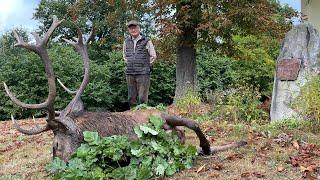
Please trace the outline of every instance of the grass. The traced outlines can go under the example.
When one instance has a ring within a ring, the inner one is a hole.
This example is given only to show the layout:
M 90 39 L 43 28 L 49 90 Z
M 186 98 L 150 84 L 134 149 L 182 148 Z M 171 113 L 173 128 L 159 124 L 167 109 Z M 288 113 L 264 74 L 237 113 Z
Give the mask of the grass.
M 242 148 L 225 151 L 209 156 L 200 156 L 195 160 L 194 167 L 180 172 L 171 177 L 165 177 L 164 179 L 255 179 L 261 178 L 264 179 L 301 179 L 305 173 L 301 166 L 295 167 L 289 162 L 290 158 L 299 155 L 299 151 L 292 144 L 293 141 L 304 143 L 313 143 L 317 144 L 317 149 L 320 153 L 320 133 L 316 134 L 307 130 L 308 126 L 291 120 L 285 122 L 260 126 L 260 125 L 233 124 L 226 122 L 203 121 L 201 124 L 212 145 L 220 145 L 239 140 L 247 140 L 248 145 Z M 45 166 L 51 159 L 51 153 L 52 133 L 48 132 L 32 136 L 23 135 L 13 129 L 11 122 L 8 121 L 4 122 L 0 122 L 0 179 L 51 179 L 45 170 Z M 277 144 L 274 140 L 280 133 L 287 133 L 292 139 L 289 143 Z M 191 131 L 187 130 L 187 143 L 192 144 L 197 144 L 198 140 Z M 310 161 L 320 166 L 320 154 L 309 157 Z M 29 120 L 19 121 L 24 127 L 32 128 L 33 122 Z M 319 166 L 317 171 L 311 172 L 311 176 L 319 178 L 320 174 Z M 42 119 L 38 119 L 42 125 L 46 122 Z
M 47 132 L 37 135 L 31 136 L 27 136 L 20 133 L 13 129 L 11 121 L 7 121 L 3 122 L 0 122 L 0 180 L 17 179 L 51 179 L 46 172 L 45 169 L 46 164 L 51 160 L 51 147 L 53 135 L 51 132 Z M 29 120 L 19 121 L 24 127 L 32 127 L 33 122 Z M 44 124 L 45 120 L 39 119 L 40 124 Z

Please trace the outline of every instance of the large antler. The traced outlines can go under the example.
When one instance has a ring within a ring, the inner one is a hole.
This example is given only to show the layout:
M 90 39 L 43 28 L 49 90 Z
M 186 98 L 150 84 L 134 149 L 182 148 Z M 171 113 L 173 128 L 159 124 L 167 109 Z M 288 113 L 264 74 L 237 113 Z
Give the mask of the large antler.
M 3 83 L 7 94 L 14 103 L 24 108 L 35 109 L 40 109 L 47 108 L 48 112 L 47 125 L 44 127 L 35 126 L 37 127 L 31 130 L 27 130 L 23 129 L 17 124 L 12 115 L 12 119 L 17 130 L 23 133 L 28 135 L 37 134 L 50 129 L 50 122 L 55 119 L 54 102 L 56 95 L 56 90 L 55 77 L 51 61 L 50 61 L 47 50 L 47 45 L 50 38 L 55 29 L 60 25 L 63 20 L 59 21 L 56 16 L 53 16 L 53 20 L 52 24 L 49 29 L 44 35 L 42 40 L 37 33 L 32 33 L 35 39 L 36 43 L 32 44 L 24 42 L 22 38 L 18 34 L 16 31 L 13 32 L 17 42 L 15 45 L 17 47 L 21 47 L 32 51 L 39 55 L 41 60 L 44 65 L 46 74 L 48 81 L 48 85 L 49 91 L 47 99 L 43 103 L 37 104 L 28 104 L 24 103 L 17 99 L 15 95 L 10 91 L 6 83 Z
M 78 38 L 73 38 L 73 40 L 68 40 L 64 38 L 63 39 L 63 40 L 72 45 L 73 45 L 78 52 L 81 56 L 83 60 L 84 68 L 84 76 L 81 84 L 78 90 L 74 91 L 71 90 L 64 86 L 62 82 L 59 79 L 58 81 L 63 88 L 69 93 L 75 95 L 75 96 L 71 102 L 66 109 L 68 112 L 72 111 L 77 101 L 78 102 L 80 99 L 80 97 L 84 91 L 85 88 L 89 82 L 89 74 L 90 60 L 88 55 L 87 46 L 94 38 L 95 34 L 95 28 L 93 27 L 91 32 L 85 43 L 83 36 L 79 27 L 77 27 Z

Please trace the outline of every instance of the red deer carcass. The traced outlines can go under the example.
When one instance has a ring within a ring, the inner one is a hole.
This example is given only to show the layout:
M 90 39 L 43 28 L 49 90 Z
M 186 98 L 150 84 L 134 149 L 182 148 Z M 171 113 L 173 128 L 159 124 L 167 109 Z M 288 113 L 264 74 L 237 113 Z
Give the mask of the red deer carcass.
M 214 147 L 210 148 L 210 144 L 196 122 L 191 120 L 174 116 L 154 110 L 117 112 L 113 113 L 109 112 L 90 112 L 84 111 L 84 105 L 80 98 L 85 88 L 89 82 L 89 66 L 90 62 L 87 50 L 87 45 L 94 37 L 94 32 L 93 30 L 85 42 L 79 28 L 78 29 L 78 37 L 73 40 L 64 40 L 73 46 L 82 57 L 84 66 L 84 76 L 81 84 L 78 90 L 72 91 L 65 87 L 58 79 L 58 81 L 64 89 L 75 96 L 63 111 L 55 111 L 54 103 L 56 96 L 56 82 L 52 64 L 49 58 L 47 50 L 47 45 L 50 38 L 55 29 L 63 22 L 59 21 L 54 15 L 52 25 L 41 39 L 38 34 L 33 33 L 36 43 L 32 44 L 24 42 L 22 38 L 14 31 L 14 35 L 17 41 L 15 46 L 28 49 L 39 55 L 44 65 L 47 79 L 49 92 L 47 98 L 43 103 L 37 104 L 26 104 L 17 99 L 4 82 L 5 90 L 12 101 L 16 104 L 24 108 L 37 109 L 47 109 L 46 125 L 43 127 L 36 126 L 36 127 L 28 130 L 21 128 L 12 116 L 12 119 L 17 130 L 28 135 L 35 135 L 49 130 L 53 131 L 54 136 L 53 145 L 53 157 L 58 157 L 67 161 L 75 150 L 84 142 L 83 135 L 83 131 L 93 131 L 98 132 L 100 136 L 121 135 L 126 135 L 130 138 L 136 138 L 133 127 L 148 121 L 150 115 L 160 116 L 165 123 L 163 128 L 168 130 L 172 129 L 178 131 L 183 142 L 184 132 L 180 130 L 176 126 L 184 126 L 193 130 L 197 135 L 200 141 L 200 148 L 203 154 L 208 154 L 230 148 L 242 146 L 245 142 L 234 143 L 227 145 Z

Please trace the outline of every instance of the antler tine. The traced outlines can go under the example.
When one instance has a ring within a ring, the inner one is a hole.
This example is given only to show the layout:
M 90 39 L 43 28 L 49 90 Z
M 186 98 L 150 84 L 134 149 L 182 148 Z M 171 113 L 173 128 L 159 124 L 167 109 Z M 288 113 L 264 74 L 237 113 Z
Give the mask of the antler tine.
M 36 41 L 36 43 L 38 46 L 41 42 L 41 40 L 39 34 L 35 32 L 33 32 L 31 33 Z
M 76 37 L 71 38 L 74 40 L 70 40 L 63 38 L 62 39 L 66 42 L 74 46 L 77 50 L 78 51 L 83 51 L 79 49 L 83 49 L 83 39 L 81 31 L 79 27 L 77 26 L 76 25 L 77 31 L 78 36 Z
M 93 41 L 95 36 L 96 30 L 95 32 L 95 28 L 96 27 L 92 26 L 92 29 L 88 38 L 86 42 L 86 44 L 89 44 L 91 40 L 92 41 Z
M 80 41 L 79 40 L 79 38 L 73 37 L 72 39 L 76 42 Z
M 22 45 L 26 44 L 22 38 L 20 37 L 16 31 L 17 30 L 13 30 L 14 37 L 16 38 L 17 42 L 15 45 L 15 46 Z
M 74 95 L 78 92 L 77 91 L 73 91 L 66 87 L 60 80 L 61 79 L 57 79 L 58 83 L 62 86 L 63 89 L 69 93 L 69 94 Z
M 42 41 L 42 45 L 47 45 L 49 39 L 54 31 L 64 20 L 59 21 L 57 17 L 58 16 L 53 15 L 53 21 L 50 27 L 46 33 L 45 34 Z
M 80 29 L 77 25 L 77 28 L 78 40 L 77 39 L 78 44 L 82 45 L 83 43 L 83 37 Z
M 40 127 L 36 122 L 34 115 L 33 118 L 32 118 L 34 123 L 36 127 L 36 128 L 40 128 Z
M 15 97 L 11 92 L 5 82 L 3 82 L 5 89 L 6 92 L 10 99 L 16 104 L 24 108 L 35 109 L 41 109 L 47 107 L 49 102 L 48 99 L 44 102 L 40 104 L 27 104 L 22 102 Z
M 64 41 L 74 46 L 75 46 L 76 42 L 74 42 L 74 41 L 63 38 L 62 38 Z
M 25 42 L 24 41 L 22 37 L 20 37 L 18 33 L 14 30 L 13 32 L 15 39 L 16 37 L 17 44 L 16 42 L 15 47 L 20 47 L 25 48 L 32 51 L 36 53 L 40 53 L 39 52 L 36 46 L 34 45 L 29 44 Z
M 47 125 L 43 127 L 39 127 L 28 130 L 21 128 L 15 120 L 12 114 L 11 117 L 11 118 L 14 125 L 16 129 L 20 132 L 24 134 L 30 135 L 34 135 L 42 133 L 42 132 L 50 130 L 50 126 L 49 128 L 48 123 Z

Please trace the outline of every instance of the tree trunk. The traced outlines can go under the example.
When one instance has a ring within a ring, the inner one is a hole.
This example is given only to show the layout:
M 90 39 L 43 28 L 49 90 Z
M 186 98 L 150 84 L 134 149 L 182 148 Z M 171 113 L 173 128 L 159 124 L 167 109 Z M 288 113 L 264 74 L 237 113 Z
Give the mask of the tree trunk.
M 194 47 L 185 46 L 181 46 L 177 48 L 177 53 L 176 74 L 176 85 L 175 96 L 175 100 L 180 98 L 184 96 L 188 91 L 194 91 L 196 86 L 196 51 Z
M 201 18 L 201 4 L 197 2 L 193 2 L 189 2 L 177 3 L 177 17 L 178 27 L 181 32 L 177 38 L 177 52 L 176 75 L 176 81 L 175 100 L 176 100 L 182 97 L 189 91 L 194 91 L 196 88 L 196 52 L 195 45 L 197 41 L 197 34 L 196 29 L 198 25 Z

